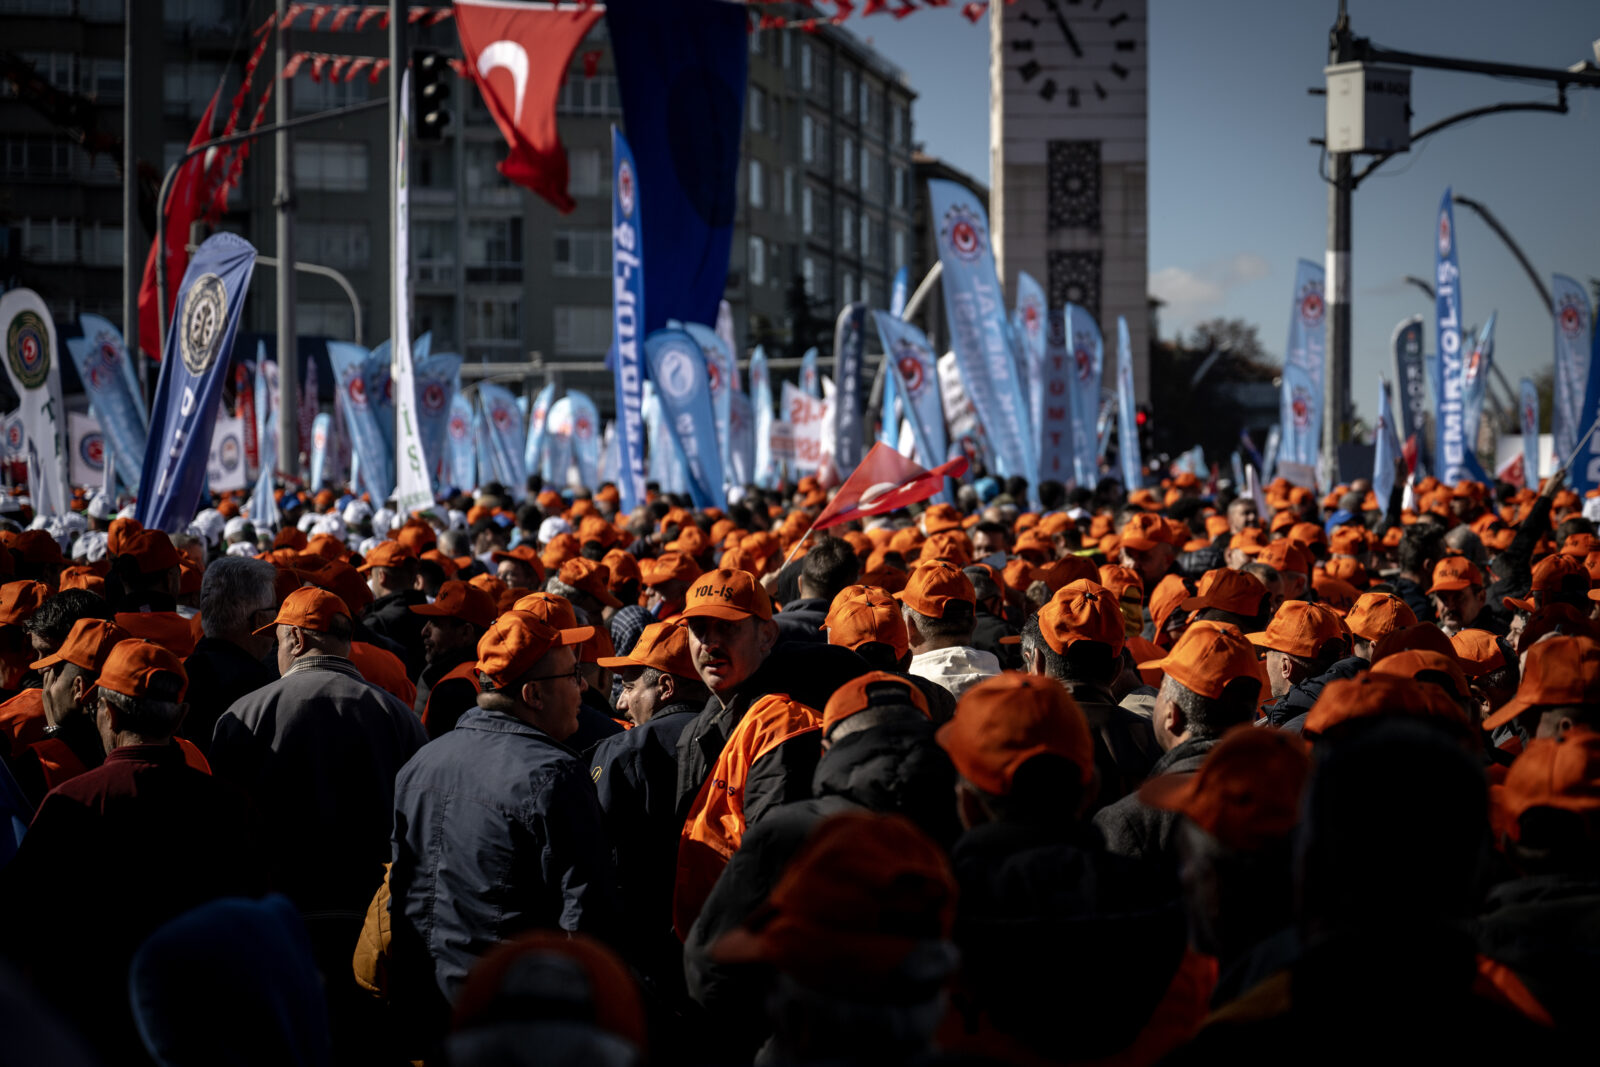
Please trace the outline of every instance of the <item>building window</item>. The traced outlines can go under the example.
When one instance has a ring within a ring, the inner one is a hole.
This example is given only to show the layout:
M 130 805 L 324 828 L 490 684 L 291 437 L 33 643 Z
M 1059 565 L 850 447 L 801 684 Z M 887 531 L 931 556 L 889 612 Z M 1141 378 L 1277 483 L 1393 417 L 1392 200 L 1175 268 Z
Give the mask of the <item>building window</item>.
M 370 262 L 370 231 L 366 222 L 299 221 L 294 228 L 294 244 L 297 259 L 307 262 L 340 269 L 366 269 Z
M 872 90 L 868 81 L 863 77 L 859 89 L 859 112 L 858 116 L 860 124 L 865 128 L 870 125 L 872 112 Z
M 814 197 L 813 190 L 808 186 L 801 189 L 801 204 L 802 232 L 809 237 L 814 231 Z
M 224 72 L 222 64 L 211 62 L 195 62 L 186 64 L 168 65 L 163 68 L 164 113 L 170 117 L 198 119 L 222 83 Z M 219 95 L 219 105 L 226 106 L 228 99 L 225 92 Z
M 853 138 L 846 137 L 842 139 L 841 152 L 841 178 L 843 182 L 851 184 L 854 180 L 854 168 L 856 153 Z
M 746 106 L 748 127 L 752 132 L 761 132 L 765 130 L 765 107 L 766 97 L 764 92 L 759 86 L 751 86 L 748 91 Z M 752 35 L 752 42 L 756 37 Z
M 417 281 L 421 284 L 440 284 L 453 285 L 455 281 L 457 228 L 452 220 L 413 220 L 410 235 Z
M 468 222 L 464 263 L 466 281 L 470 283 L 521 283 L 523 270 L 522 241 L 522 220 L 519 216 L 510 218 L 474 219 Z
M 349 82 L 329 76 L 316 81 L 306 78 L 296 78 L 292 90 L 291 108 L 294 113 L 303 114 L 349 106 L 370 99 L 374 88 L 366 77 L 357 77 Z
M 854 251 L 856 227 L 856 222 L 853 210 L 847 205 L 843 205 L 841 211 L 840 244 L 843 251 L 848 252 Z
M 814 119 L 809 113 L 802 116 L 801 135 L 802 160 L 806 163 L 815 163 L 815 148 L 816 126 Z
M 584 77 L 581 70 L 571 71 L 563 83 L 558 96 L 557 114 L 593 116 L 619 116 L 621 112 L 620 96 L 616 76 L 607 74 L 598 74 L 592 77 Z
M 765 244 L 761 238 L 753 236 L 748 239 L 747 271 L 749 283 L 753 285 L 760 285 L 765 283 L 766 278 L 765 251 Z
M 42 136 L 19 136 L 0 143 L 0 175 L 9 180 L 39 180 L 66 179 L 72 175 L 73 166 L 72 153 L 75 147 L 66 139 Z
M 867 277 L 863 276 L 861 282 L 860 301 L 870 307 L 873 305 L 871 280 Z
M 841 111 L 847 115 L 855 96 L 855 87 L 854 72 L 848 68 L 841 72 Z
M 759 209 L 765 207 L 765 178 L 763 165 L 759 159 L 750 159 L 748 169 L 748 197 L 751 207 Z
M 850 271 L 844 271 L 841 278 L 841 304 L 846 305 L 855 302 L 855 277 Z
M 120 267 L 123 249 L 123 231 L 121 226 L 96 222 L 85 224 L 81 233 L 83 263 L 92 266 Z
M 77 258 L 76 241 L 76 223 L 69 219 L 42 219 L 24 218 L 21 223 L 22 255 L 25 260 L 41 263 L 71 263 Z
M 347 300 L 333 301 L 295 301 L 296 331 L 301 336 L 325 337 L 338 339 L 354 337 L 354 310 Z
M 499 142 L 469 142 L 465 147 L 465 186 L 470 198 L 478 198 L 488 194 L 513 193 L 513 187 L 496 166 L 504 154 L 504 146 Z
M 901 105 L 896 104 L 891 107 L 891 141 L 893 145 L 900 146 L 904 144 L 906 133 L 907 116 L 905 108 Z
M 781 44 L 781 65 L 784 70 L 790 69 L 792 62 L 792 36 L 788 33 L 780 33 L 779 37 Z
M 597 148 L 580 148 L 569 151 L 569 193 L 574 196 L 585 196 L 610 195 L 611 177 L 608 154 Z
M 812 50 L 808 42 L 802 41 L 800 45 L 800 62 L 801 84 L 802 89 L 810 91 L 813 87 L 813 59 Z
M 860 255 L 865 259 L 872 255 L 873 244 L 871 237 L 872 221 L 864 212 L 860 218 Z
M 874 191 L 872 178 L 877 169 L 872 166 L 872 156 L 867 147 L 863 145 L 860 164 L 860 187 L 863 192 L 871 195 Z
M 557 306 L 554 310 L 554 347 L 556 354 L 572 356 L 604 356 L 611 343 L 613 330 L 613 308 L 609 304 L 588 306 Z
M 302 141 L 296 144 L 293 157 L 295 182 L 297 186 L 311 190 L 365 192 L 368 188 L 368 152 L 366 144 L 351 142 L 321 141 Z
M 785 166 L 783 173 L 783 210 L 786 215 L 792 216 L 794 209 L 794 199 L 795 175 L 792 167 Z
M 897 165 L 893 170 L 893 207 L 902 210 L 907 210 L 909 206 L 909 181 L 907 169 Z
M 554 257 L 552 273 L 565 276 L 604 276 L 610 274 L 612 266 L 611 232 L 606 229 L 558 229 L 554 235 Z
M 466 300 L 467 324 L 466 334 L 468 341 L 519 341 L 521 336 L 520 299 L 516 297 L 490 297 L 478 296 L 468 293 Z
M 897 270 L 906 265 L 906 231 L 896 228 L 892 234 L 892 259 L 891 268 Z

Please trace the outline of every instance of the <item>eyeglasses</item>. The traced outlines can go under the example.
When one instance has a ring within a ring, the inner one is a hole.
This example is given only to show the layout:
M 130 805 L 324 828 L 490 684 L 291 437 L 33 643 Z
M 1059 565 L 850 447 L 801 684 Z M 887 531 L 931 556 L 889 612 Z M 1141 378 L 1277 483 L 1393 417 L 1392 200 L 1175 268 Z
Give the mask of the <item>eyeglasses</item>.
M 572 670 L 550 675 L 529 677 L 523 680 L 529 682 L 538 681 L 571 679 L 576 682 L 582 682 L 581 664 L 575 664 Z

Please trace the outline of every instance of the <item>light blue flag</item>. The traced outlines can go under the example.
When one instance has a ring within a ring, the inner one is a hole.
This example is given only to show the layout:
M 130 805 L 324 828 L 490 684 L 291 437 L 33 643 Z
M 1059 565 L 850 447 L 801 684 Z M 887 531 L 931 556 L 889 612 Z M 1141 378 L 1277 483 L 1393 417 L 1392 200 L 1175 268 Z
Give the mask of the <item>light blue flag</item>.
M 1372 478 L 1373 490 L 1380 507 L 1387 508 L 1394 486 L 1396 460 L 1402 455 L 1393 409 L 1390 384 L 1387 380 L 1380 377 L 1377 425 L 1374 434 L 1374 465 Z
M 969 189 L 953 181 L 933 180 L 928 183 L 931 216 L 936 234 L 946 315 L 963 382 L 995 454 L 997 471 L 1002 477 L 1021 476 L 1028 480 L 1031 492 L 1037 489 L 1036 455 L 1029 412 L 1009 340 L 1005 309 L 990 242 L 987 213 Z
M 1320 453 L 1324 401 L 1326 316 L 1324 297 L 1325 270 L 1322 266 L 1303 259 L 1298 261 L 1285 366 L 1281 412 L 1283 420 L 1283 460 L 1316 468 Z M 1292 376 L 1288 370 L 1298 368 Z M 1291 376 L 1296 384 L 1290 388 Z
M 494 447 L 491 441 L 487 423 L 481 403 L 475 405 L 473 425 L 473 432 L 477 461 L 477 472 L 480 486 L 501 479 L 495 465 Z
M 742 391 L 733 390 L 730 417 L 730 454 L 732 466 L 728 476 L 731 480 L 731 484 L 742 488 L 753 483 L 755 466 L 754 406 L 749 396 Z
M 799 377 L 799 388 L 807 395 L 815 399 L 820 399 L 822 395 L 820 377 L 818 367 L 818 350 L 814 346 L 803 353 Z
M 66 339 L 66 345 L 91 403 L 115 454 L 122 458 L 123 475 L 134 457 L 142 457 L 145 453 L 148 436 L 136 383 L 131 386 L 125 370 L 129 362 L 122 336 L 113 324 L 101 316 L 85 314 L 79 320 L 84 337 Z
M 834 339 L 834 378 L 836 389 L 834 397 L 834 464 L 842 479 L 861 463 L 864 454 L 862 421 L 863 417 L 862 370 L 864 363 L 866 305 L 858 302 L 846 305 L 837 317 Z
M 598 489 L 601 481 L 601 425 L 595 402 L 586 394 L 576 390 L 568 390 L 564 399 L 569 403 L 571 420 L 570 438 L 581 484 L 591 491 Z
M 1476 448 L 1488 379 L 1493 360 L 1493 334 L 1496 315 L 1492 312 L 1488 319 L 1480 329 L 1473 345 L 1463 362 L 1462 379 L 1463 435 L 1469 450 Z
M 1462 305 L 1458 247 L 1454 228 L 1452 191 L 1448 186 L 1442 197 L 1434 233 L 1436 258 L 1435 282 L 1438 347 L 1435 382 L 1438 386 L 1435 415 L 1437 446 L 1435 456 L 1437 477 L 1448 486 L 1465 479 L 1489 482 L 1476 458 L 1473 441 L 1468 441 L 1462 391 L 1464 382 L 1465 353 L 1462 336 Z
M 1553 276 L 1551 293 L 1554 310 L 1554 383 L 1552 421 L 1554 454 L 1557 464 L 1566 462 L 1595 418 L 1600 375 L 1591 374 L 1591 343 L 1594 335 L 1592 310 L 1585 289 L 1572 278 L 1560 274 Z M 1581 494 L 1600 485 L 1600 472 L 1591 474 L 1587 460 L 1573 464 L 1568 485 Z M 1595 437 L 1586 452 L 1593 456 Z
M 945 461 L 948 445 L 936 367 L 936 359 L 923 332 L 912 324 L 880 311 L 873 311 L 873 317 L 890 371 L 885 381 L 893 382 L 902 401 L 901 408 L 905 419 L 910 423 L 916 447 L 916 460 L 922 467 L 931 468 Z
M 1067 309 L 1052 309 L 1047 314 L 1044 356 L 1035 383 L 1035 422 L 1038 432 L 1041 479 L 1083 485 L 1084 481 L 1077 473 L 1078 428 L 1074 416 L 1074 385 L 1076 370 L 1072 349 L 1067 345 L 1073 308 L 1070 304 Z M 1081 428 L 1082 446 L 1089 452 L 1084 458 L 1088 467 L 1094 468 L 1092 432 L 1094 427 L 1092 420 Z
M 1523 450 L 1523 481 L 1526 488 L 1537 489 L 1540 483 L 1539 442 L 1539 398 L 1536 384 L 1529 378 L 1523 377 L 1520 382 L 1519 411 Z
M 255 431 L 261 467 L 268 468 L 275 466 L 277 455 L 275 447 L 268 447 L 268 434 L 272 433 L 272 440 L 276 440 L 278 400 L 278 377 L 276 361 L 267 359 L 265 342 L 258 339 L 257 355 L 254 364 Z
M 212 235 L 197 249 L 178 288 L 172 320 L 168 332 L 139 482 L 141 490 L 134 516 L 147 528 L 175 532 L 185 529 L 194 516 L 206 484 L 210 447 L 223 386 L 231 363 L 233 345 L 256 257 L 256 249 L 242 237 L 225 232 Z
M 1016 300 L 1012 321 L 1021 388 L 1027 400 L 1031 425 L 1037 433 L 1040 420 L 1041 397 L 1037 388 L 1046 351 L 1047 303 L 1043 288 L 1031 275 L 1024 271 L 1018 273 Z M 1043 468 L 1042 455 L 1035 449 Z
M 1242 456 L 1239 450 L 1234 450 L 1230 456 L 1230 462 L 1235 488 L 1242 493 L 1246 483 Z
M 310 460 L 311 470 L 311 492 L 319 491 L 324 487 L 327 458 L 332 432 L 332 415 L 322 411 L 314 417 L 313 424 Z
M 1143 466 L 1140 451 L 1135 407 L 1136 401 L 1133 378 L 1131 346 L 1125 318 L 1118 316 L 1117 378 L 1118 388 L 1118 420 L 1119 448 L 1125 488 L 1129 493 L 1143 487 Z
M 720 460 L 724 473 L 730 470 L 730 437 L 732 363 L 733 357 L 722 340 L 711 327 L 698 323 L 683 323 L 680 328 L 689 334 L 704 353 Z
M 618 480 L 621 510 L 628 514 L 645 501 L 645 430 L 642 418 L 643 385 L 644 283 L 642 235 L 642 212 L 639 206 L 637 171 L 628 142 L 614 124 L 612 128 L 613 173 L 612 230 L 613 244 L 613 342 L 610 361 L 615 377 L 616 415 L 615 419 L 620 473 Z
M 546 485 L 559 491 L 568 488 L 570 480 L 569 473 L 572 463 L 573 451 L 570 435 L 550 429 L 546 431 L 541 464 L 539 472 Z M 552 413 L 559 411 L 565 414 L 567 406 L 564 397 L 557 400 L 552 407 Z
M 477 486 L 477 454 L 473 408 L 469 399 L 458 390 L 451 396 L 448 426 L 448 447 L 449 463 L 445 483 L 460 491 L 469 491 Z
M 372 354 L 364 347 L 346 342 L 328 341 L 327 349 L 339 392 L 353 454 L 352 470 L 378 507 L 394 493 L 393 451 L 385 441 L 368 390 L 366 368 Z
M 556 386 L 554 382 L 548 382 L 532 400 L 525 443 L 524 464 L 527 471 L 543 473 L 544 468 L 544 453 L 549 414 L 555 401 Z
M 714 423 L 708 373 L 704 355 L 692 336 L 684 330 L 659 330 L 647 337 L 645 347 L 650 380 L 656 384 L 662 409 L 662 419 L 669 437 L 677 442 L 687 467 L 690 494 L 696 508 L 725 506 L 724 480 Z
M 616 438 L 615 423 L 611 421 L 606 421 L 602 435 L 601 460 L 601 476 L 604 481 L 620 485 L 621 475 L 621 458 Z M 639 428 L 642 430 L 642 420 Z
M 395 408 L 393 394 L 392 361 L 392 341 L 385 340 L 371 350 L 363 368 L 363 375 L 368 399 L 387 452 L 395 454 Z
M 491 461 L 496 477 L 514 497 L 522 497 L 526 479 L 524 422 L 515 397 L 502 385 L 485 381 L 478 385 L 479 401 L 483 408 Z
M 447 445 L 452 400 L 456 393 L 462 357 L 452 353 L 440 353 L 415 358 L 413 366 L 414 393 L 419 435 L 422 443 L 428 475 L 436 483 L 447 481 L 448 454 Z M 424 334 L 414 346 L 414 352 L 423 351 L 428 335 Z
M 751 359 L 749 375 L 753 413 L 755 456 L 755 482 L 762 489 L 772 489 L 777 487 L 778 472 L 771 446 L 771 434 L 773 419 L 773 398 L 767 354 L 758 345 Z
M 1071 371 L 1069 386 L 1073 476 L 1078 486 L 1092 489 L 1098 482 L 1099 459 L 1105 454 L 1094 437 L 1101 405 L 1101 383 L 1103 379 L 1104 345 L 1101 330 L 1087 309 L 1069 302 L 1065 309 L 1070 343 Z
M 677 445 L 675 435 L 669 431 L 660 399 L 654 383 L 646 378 L 642 410 L 649 446 L 649 476 L 666 493 L 683 494 L 688 493 L 688 474 L 681 448 Z
M 896 271 L 892 281 L 889 305 L 889 313 L 896 318 L 902 318 L 909 293 L 909 271 L 908 266 L 902 264 Z

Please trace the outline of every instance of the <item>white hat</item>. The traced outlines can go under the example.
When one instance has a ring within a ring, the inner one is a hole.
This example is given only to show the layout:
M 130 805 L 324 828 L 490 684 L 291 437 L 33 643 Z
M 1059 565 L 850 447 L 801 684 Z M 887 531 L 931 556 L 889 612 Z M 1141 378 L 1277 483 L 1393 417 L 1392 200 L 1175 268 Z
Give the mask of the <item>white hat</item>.
M 296 524 L 297 528 L 302 532 L 309 532 L 316 524 L 321 517 L 319 514 L 308 510 L 302 514 Z
M 118 518 L 135 518 L 136 509 L 134 504 L 129 504 L 116 513 Z
M 230 545 L 227 550 L 227 555 L 238 557 L 252 557 L 258 554 L 259 550 L 256 545 L 248 541 L 241 541 Z
M 228 519 L 224 525 L 223 534 L 225 540 L 230 541 L 239 536 L 243 536 L 246 530 L 253 528 L 250 520 L 243 516 L 235 516 Z
M 98 562 L 107 557 L 107 541 L 108 535 L 103 531 L 87 531 L 81 535 L 73 547 L 71 557 L 75 560 L 82 560 L 88 563 Z
M 216 544 L 222 537 L 227 521 L 217 509 L 207 508 L 198 513 L 188 527 L 189 532 L 207 544 Z
M 465 512 L 455 509 L 450 509 L 447 513 L 448 524 L 447 529 L 466 531 L 469 527 L 467 521 Z
M 347 535 L 347 528 L 343 519 L 336 514 L 321 515 L 309 532 L 313 535 L 330 535 L 343 541 Z
M 572 532 L 571 524 L 565 519 L 559 516 L 551 516 L 541 522 L 538 532 L 538 539 L 541 544 L 547 544 L 554 540 L 559 535 Z
M 373 517 L 373 507 L 367 502 L 356 498 L 345 505 L 342 515 L 344 522 L 350 526 L 354 526 Z
M 361 541 L 357 549 L 360 555 L 364 556 L 371 552 L 377 545 L 381 543 L 380 539 L 375 537 L 367 537 Z
M 389 532 L 396 524 L 397 515 L 393 510 L 386 508 L 380 508 L 371 515 L 371 525 L 374 536 L 381 540 L 386 538 Z
M 93 494 L 90 498 L 86 511 L 88 516 L 97 520 L 109 520 L 116 512 L 114 500 L 102 491 Z

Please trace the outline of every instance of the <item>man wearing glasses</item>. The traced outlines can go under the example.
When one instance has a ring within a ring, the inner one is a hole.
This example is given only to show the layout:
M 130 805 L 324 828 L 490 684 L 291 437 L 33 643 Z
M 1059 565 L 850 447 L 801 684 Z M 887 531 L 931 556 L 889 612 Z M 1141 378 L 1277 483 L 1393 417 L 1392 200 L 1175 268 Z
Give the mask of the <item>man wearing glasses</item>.
M 397 775 L 390 891 L 393 928 L 391 990 L 398 1017 L 412 1025 L 413 1055 L 430 1052 L 448 1024 L 448 1010 L 475 961 L 495 945 L 531 928 L 558 929 L 614 940 L 621 914 L 610 847 L 587 763 L 563 743 L 577 731 L 582 689 L 574 647 L 594 635 L 593 626 L 557 628 L 531 612 L 515 609 L 498 617 L 477 645 L 478 706 L 463 713 L 453 730 L 424 747 Z

